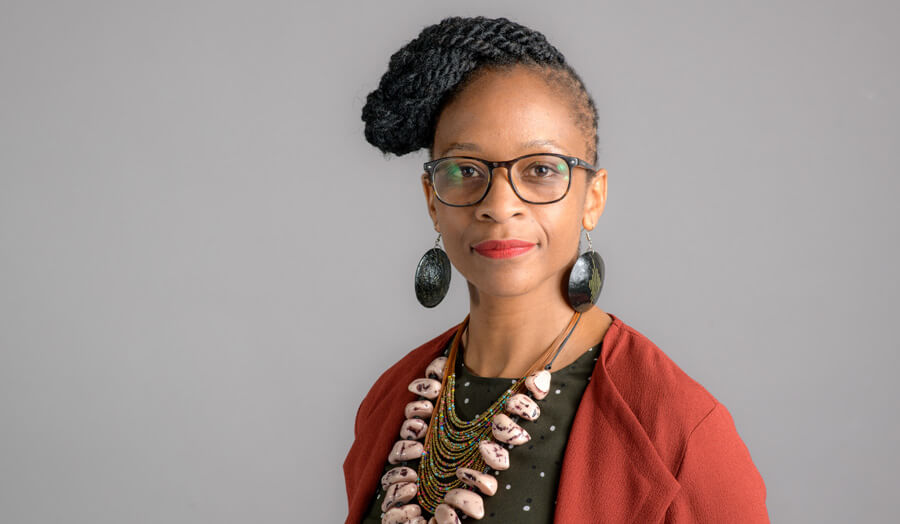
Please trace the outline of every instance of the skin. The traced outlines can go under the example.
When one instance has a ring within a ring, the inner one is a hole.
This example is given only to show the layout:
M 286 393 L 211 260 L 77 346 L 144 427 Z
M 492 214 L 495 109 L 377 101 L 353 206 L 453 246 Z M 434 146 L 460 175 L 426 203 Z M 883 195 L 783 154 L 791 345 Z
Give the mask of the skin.
M 581 227 L 592 231 L 602 213 L 606 202 L 607 176 L 603 168 L 589 182 L 587 170 L 575 167 L 570 192 L 557 203 L 540 205 L 525 203 L 514 193 L 504 168 L 497 168 L 489 194 L 477 205 L 465 207 L 446 206 L 437 199 L 424 173 L 421 180 L 429 214 L 453 266 L 467 279 L 470 298 L 470 322 L 462 341 L 465 365 L 478 376 L 520 378 L 544 351 L 560 342 L 574 313 L 565 296 L 569 272 L 577 257 Z M 489 160 L 506 160 L 529 153 L 554 152 L 589 160 L 585 135 L 575 124 L 570 101 L 562 97 L 532 70 L 521 65 L 506 71 L 491 71 L 479 76 L 442 110 L 436 126 L 433 149 L 434 158 L 456 155 L 473 156 Z M 602 339 L 613 319 L 596 306 L 585 312 L 552 369 L 565 367 Z M 487 239 L 521 239 L 538 244 L 525 254 L 505 259 L 491 259 L 476 252 L 472 246 Z M 550 141 L 554 144 L 526 144 L 534 140 Z

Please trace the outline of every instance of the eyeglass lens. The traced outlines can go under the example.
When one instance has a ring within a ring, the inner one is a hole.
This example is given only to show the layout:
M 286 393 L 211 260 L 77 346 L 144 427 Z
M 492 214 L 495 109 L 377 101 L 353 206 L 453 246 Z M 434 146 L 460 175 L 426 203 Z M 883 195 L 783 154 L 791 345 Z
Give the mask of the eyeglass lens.
M 565 159 L 551 155 L 524 157 L 512 165 L 510 174 L 514 188 L 522 199 L 535 203 L 551 202 L 563 198 L 569 186 L 570 168 Z M 471 204 L 482 198 L 487 188 L 489 180 L 489 169 L 487 165 L 477 160 L 462 158 L 448 158 L 434 166 L 434 185 L 436 193 L 444 202 L 455 205 Z

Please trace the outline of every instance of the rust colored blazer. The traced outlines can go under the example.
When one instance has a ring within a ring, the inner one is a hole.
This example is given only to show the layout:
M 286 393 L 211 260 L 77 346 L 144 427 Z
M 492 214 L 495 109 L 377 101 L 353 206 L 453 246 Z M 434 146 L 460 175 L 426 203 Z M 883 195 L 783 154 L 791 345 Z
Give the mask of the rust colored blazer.
M 604 335 L 601 354 L 574 418 L 561 469 L 555 514 L 556 523 L 767 523 L 766 487 L 725 406 L 681 369 L 650 340 L 609 312 L 613 322 Z M 406 388 L 442 350 L 458 326 L 453 327 L 407 354 L 379 377 L 360 405 L 355 422 L 355 439 L 343 464 L 349 507 L 346 523 L 359 523 L 369 506 L 404 417 L 403 406 L 417 397 Z

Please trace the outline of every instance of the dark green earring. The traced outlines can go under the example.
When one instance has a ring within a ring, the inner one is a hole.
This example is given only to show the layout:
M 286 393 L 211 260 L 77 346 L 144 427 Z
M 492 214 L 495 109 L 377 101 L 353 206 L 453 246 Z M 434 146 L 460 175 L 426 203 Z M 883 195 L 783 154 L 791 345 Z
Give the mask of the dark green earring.
M 568 284 L 568 301 L 575 310 L 582 313 L 590 309 L 596 302 L 601 292 L 605 276 L 605 266 L 602 258 L 593 248 L 589 233 L 585 230 L 589 245 L 588 251 L 580 255 L 571 269 Z
M 439 247 L 439 243 L 441 236 L 439 232 L 433 248 L 427 251 L 420 259 L 415 274 L 415 293 L 418 300 L 425 308 L 432 308 L 439 304 L 443 299 L 449 288 L 451 273 L 451 265 L 449 259 L 444 250 Z

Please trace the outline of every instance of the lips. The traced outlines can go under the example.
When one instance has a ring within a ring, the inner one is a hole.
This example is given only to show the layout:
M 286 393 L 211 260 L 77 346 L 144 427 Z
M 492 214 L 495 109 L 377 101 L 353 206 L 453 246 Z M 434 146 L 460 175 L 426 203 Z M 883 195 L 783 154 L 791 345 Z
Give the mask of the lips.
M 507 258 L 520 255 L 528 251 L 536 245 L 533 243 L 518 239 L 508 239 L 504 240 L 487 240 L 474 245 L 473 249 L 481 255 L 491 258 Z

